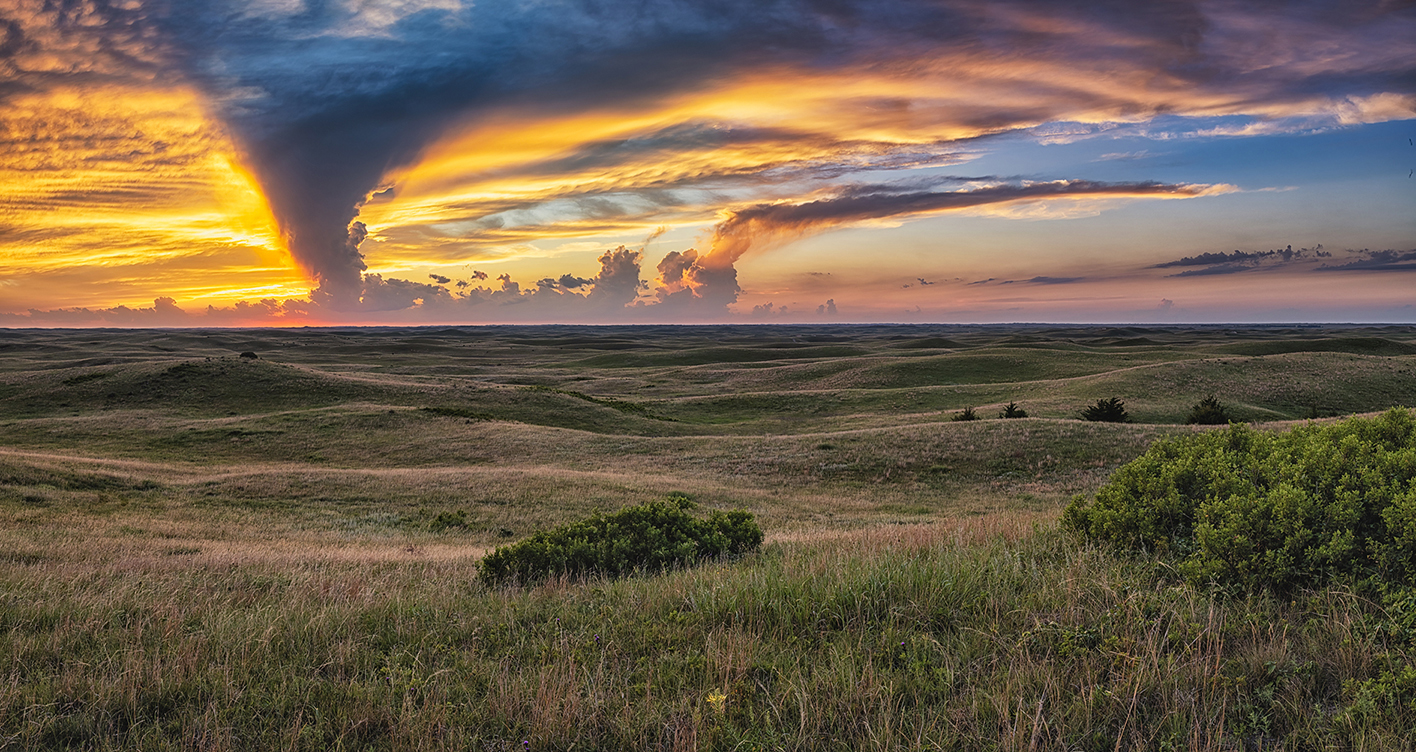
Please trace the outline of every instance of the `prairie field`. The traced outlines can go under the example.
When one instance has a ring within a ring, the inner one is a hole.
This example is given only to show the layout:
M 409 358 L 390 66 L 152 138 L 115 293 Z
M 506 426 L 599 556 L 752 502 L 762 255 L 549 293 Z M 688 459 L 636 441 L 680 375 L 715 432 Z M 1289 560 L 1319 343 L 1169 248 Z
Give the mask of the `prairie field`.
M 1057 528 L 1061 509 L 1159 439 L 1213 429 L 1184 424 L 1192 405 L 1211 394 L 1260 431 L 1416 404 L 1416 327 L 1396 327 L 765 326 L 539 326 L 253 330 L 0 330 L 0 745 L 0 749 L 272 750 L 277 749 L 669 750 L 884 749 L 1416 749 L 1416 631 L 1416 614 L 1339 585 L 1284 595 L 1226 595 L 1185 584 L 1157 560 L 1085 545 Z M 478 581 L 478 560 L 495 547 L 573 519 L 684 493 L 702 510 L 748 509 L 767 534 L 759 553 L 663 573 L 496 588 Z M 1112 396 L 1124 400 L 1131 423 L 1084 422 L 1082 408 Z M 1028 417 L 999 418 L 1009 402 Z

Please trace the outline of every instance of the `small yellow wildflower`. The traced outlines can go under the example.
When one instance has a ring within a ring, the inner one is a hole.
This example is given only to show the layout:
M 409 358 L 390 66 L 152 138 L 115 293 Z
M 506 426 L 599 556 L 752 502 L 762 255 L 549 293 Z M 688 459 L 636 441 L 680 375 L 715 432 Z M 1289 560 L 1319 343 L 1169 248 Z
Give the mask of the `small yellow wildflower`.
M 727 695 L 722 692 L 711 692 L 706 695 L 706 700 L 711 707 L 718 712 L 722 712 L 724 708 Z

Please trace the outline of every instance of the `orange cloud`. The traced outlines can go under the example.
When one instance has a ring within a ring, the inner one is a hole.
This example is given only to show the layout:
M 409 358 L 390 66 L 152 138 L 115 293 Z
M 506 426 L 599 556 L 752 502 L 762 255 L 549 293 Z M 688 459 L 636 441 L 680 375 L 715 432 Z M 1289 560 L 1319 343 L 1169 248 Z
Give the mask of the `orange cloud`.
M 154 289 L 182 297 L 232 301 L 259 289 L 271 294 L 304 294 L 303 278 L 291 268 L 277 237 L 268 207 L 248 175 L 234 162 L 234 149 L 219 127 L 205 116 L 202 97 L 189 89 L 128 86 L 97 88 L 63 88 L 11 97 L 5 104 L 5 129 L 0 144 L 0 180 L 7 188 L 0 202 L 0 251 L 10 263 L 0 279 L 27 280 L 6 290 L 7 308 L 30 304 L 105 305 L 151 301 Z

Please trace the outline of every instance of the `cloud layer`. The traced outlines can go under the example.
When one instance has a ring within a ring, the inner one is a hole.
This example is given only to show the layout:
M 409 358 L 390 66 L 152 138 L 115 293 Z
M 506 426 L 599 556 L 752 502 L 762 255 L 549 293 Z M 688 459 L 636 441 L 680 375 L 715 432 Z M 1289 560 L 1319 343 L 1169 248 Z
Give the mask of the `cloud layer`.
M 1213 196 L 1229 186 L 1097 181 L 1081 174 L 959 179 L 936 175 L 1012 137 L 1054 144 L 1125 132 L 1151 138 L 1232 137 L 1338 127 L 1416 117 L 1416 9 L 1405 3 L 1174 2 L 1160 4 L 953 0 L 719 0 L 701 3 L 648 0 L 629 13 L 614 3 L 429 0 L 13 0 L 0 9 L 0 169 L 11 190 L 0 214 L 5 241 L 31 270 L 199 252 L 223 266 L 266 270 L 244 286 L 288 289 L 259 249 L 279 245 L 312 280 L 314 310 L 354 314 L 443 306 L 479 311 L 508 306 L 551 318 L 642 308 L 716 317 L 739 299 L 738 260 L 826 230 L 984 207 Z M 593 277 L 565 272 L 516 288 L 413 283 L 368 269 L 432 259 L 448 263 L 509 255 L 541 240 L 644 234 L 657 226 L 692 227 L 717 222 L 701 251 L 680 246 L 642 273 L 647 251 L 608 251 Z M 1275 262 L 1270 258 L 1228 257 L 1174 266 L 1180 276 L 1223 275 Z M 1372 257 L 1366 270 L 1405 270 L 1408 260 Z M 68 207 L 83 219 L 55 220 Z

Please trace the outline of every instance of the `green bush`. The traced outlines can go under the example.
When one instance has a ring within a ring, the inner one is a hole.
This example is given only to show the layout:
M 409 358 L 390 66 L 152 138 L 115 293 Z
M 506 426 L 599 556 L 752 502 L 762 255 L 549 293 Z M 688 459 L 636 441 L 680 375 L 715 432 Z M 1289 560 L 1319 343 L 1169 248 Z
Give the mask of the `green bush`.
M 979 419 L 973 407 L 966 407 L 960 412 L 955 414 L 952 418 L 953 421 L 974 421 Z
M 1124 407 L 1124 402 L 1116 397 L 1105 399 L 1098 399 L 1095 404 L 1086 408 L 1081 411 L 1081 417 L 1087 421 L 1100 422 L 1111 422 L 1124 423 L 1129 421 L 1129 416 Z
M 1028 417 L 1028 413 L 1020 407 L 1015 402 L 1010 402 L 1004 408 L 999 417 L 1004 419 L 1023 418 Z
M 1355 418 L 1325 426 L 1310 424 L 1282 434 L 1259 432 L 1237 423 L 1224 430 L 1158 442 L 1139 458 L 1118 469 L 1090 503 L 1079 496 L 1064 510 L 1063 525 L 1087 537 L 1131 549 L 1156 551 L 1175 561 L 1180 572 L 1192 582 L 1247 588 L 1265 587 L 1282 590 L 1337 578 L 1382 585 L 1416 586 L 1416 422 L 1408 411 L 1398 407 L 1374 419 Z
M 1232 419 L 1224 405 L 1218 401 L 1215 396 L 1209 395 L 1193 406 L 1186 420 L 1186 424 L 1215 425 L 1223 425 L 1229 423 Z
M 512 581 L 525 583 L 560 574 L 575 576 L 599 574 L 615 576 L 639 570 L 658 571 L 724 555 L 738 555 L 759 549 L 764 536 L 751 513 L 741 510 L 714 512 L 706 519 L 696 519 L 687 512 L 694 504 L 686 497 L 677 494 L 668 499 L 624 508 L 608 515 L 597 513 L 586 519 L 537 533 L 521 541 L 497 549 L 482 559 L 479 572 L 483 580 L 492 584 Z
M 453 529 L 464 529 L 468 528 L 467 515 L 465 511 L 460 509 L 454 512 L 440 512 L 431 522 L 429 526 L 431 531 L 435 533 L 439 533 L 446 532 Z

